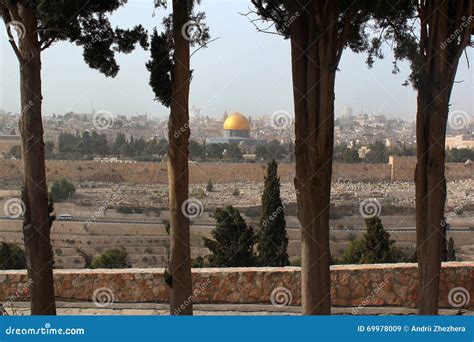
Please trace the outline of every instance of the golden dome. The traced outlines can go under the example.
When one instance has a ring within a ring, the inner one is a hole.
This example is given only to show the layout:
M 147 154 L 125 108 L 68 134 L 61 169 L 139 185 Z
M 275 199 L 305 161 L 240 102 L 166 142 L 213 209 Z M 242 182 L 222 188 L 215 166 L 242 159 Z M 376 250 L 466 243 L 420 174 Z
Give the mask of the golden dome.
M 251 128 L 251 126 L 249 120 L 242 114 L 237 112 L 228 116 L 224 123 L 224 125 L 223 129 L 226 130 L 238 130 L 243 131 L 248 130 L 248 132 Z

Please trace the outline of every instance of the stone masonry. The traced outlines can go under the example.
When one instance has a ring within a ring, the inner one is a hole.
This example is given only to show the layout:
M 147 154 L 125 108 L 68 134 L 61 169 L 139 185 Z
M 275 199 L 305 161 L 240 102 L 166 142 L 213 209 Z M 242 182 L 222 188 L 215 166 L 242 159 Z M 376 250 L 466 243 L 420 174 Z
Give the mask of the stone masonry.
M 297 305 L 301 303 L 300 282 L 300 267 L 285 267 L 283 268 L 215 268 L 193 269 L 194 294 L 189 300 L 198 303 L 273 303 L 279 305 Z M 354 307 L 355 314 L 365 306 L 384 306 L 415 307 L 418 287 L 417 264 L 377 264 L 375 265 L 339 265 L 331 267 L 332 293 L 332 302 L 334 306 Z M 55 270 L 56 295 L 58 300 L 71 301 L 91 301 L 105 295 L 109 300 L 117 303 L 168 303 L 169 293 L 164 280 L 164 269 L 136 269 L 102 270 Z M 443 264 L 441 276 L 440 295 L 440 308 L 462 308 L 474 309 L 474 262 L 452 262 Z M 27 300 L 29 286 L 26 271 L 0 271 L 0 302 Z

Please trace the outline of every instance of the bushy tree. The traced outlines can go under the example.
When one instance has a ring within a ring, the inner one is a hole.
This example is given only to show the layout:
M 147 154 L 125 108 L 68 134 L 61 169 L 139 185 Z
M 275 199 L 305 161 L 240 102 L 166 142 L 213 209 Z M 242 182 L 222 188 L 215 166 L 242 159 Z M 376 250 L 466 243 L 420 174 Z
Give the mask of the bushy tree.
M 417 244 L 417 255 L 420 286 L 417 299 L 419 315 L 438 315 L 439 294 L 443 241 L 443 222 L 447 192 L 446 186 L 445 167 L 446 156 L 445 143 L 451 96 L 460 59 L 466 49 L 472 46 L 474 2 L 470 0 L 417 0 L 410 3 L 415 15 L 402 17 L 403 29 L 391 31 L 384 30 L 394 24 L 391 20 L 376 22 L 384 36 L 394 39 L 393 49 L 397 60 L 408 60 L 411 66 L 411 72 L 406 84 L 411 84 L 417 92 L 416 138 L 417 146 L 417 163 L 415 171 L 415 181 Z M 455 123 L 459 119 L 454 111 L 451 118 Z M 375 51 L 380 52 L 380 43 Z
M 130 266 L 128 260 L 128 253 L 123 249 L 113 248 L 106 251 L 101 255 L 93 260 L 91 267 L 95 269 L 99 268 L 112 269 L 129 268 Z
M 345 163 L 358 163 L 361 161 L 359 157 L 358 151 L 355 149 L 349 148 L 345 145 L 338 145 L 334 147 L 334 160 L 338 162 Z
M 0 270 L 13 270 L 26 269 L 27 266 L 26 261 L 26 256 L 24 250 L 17 246 L 18 245 L 2 242 L 0 244 Z
M 366 157 L 367 162 L 372 163 L 387 163 L 388 161 L 388 152 L 386 147 L 384 143 L 380 141 L 378 141 L 373 144 L 369 144 L 368 149 L 369 147 L 369 152 L 367 152 Z
M 262 210 L 257 237 L 257 244 L 258 262 L 260 266 L 273 266 L 271 267 L 288 266 L 290 263 L 287 251 L 288 243 L 288 238 L 286 228 L 286 223 L 284 215 L 284 207 L 280 195 L 280 180 L 278 176 L 278 166 L 275 159 L 268 164 L 264 191 L 262 197 Z
M 347 250 L 343 254 L 341 258 L 341 263 L 355 263 L 362 264 L 385 263 L 395 262 L 394 249 L 394 241 L 390 239 L 390 235 L 384 228 L 382 222 L 379 217 L 374 217 L 372 218 L 366 218 L 365 222 L 367 230 L 360 239 L 352 241 Z
M 52 200 L 55 202 L 60 202 L 64 201 L 68 199 L 75 194 L 76 190 L 74 184 L 70 182 L 63 178 L 52 183 L 50 195 Z
M 30 291 L 31 313 L 35 315 L 56 315 L 54 290 L 53 269 L 54 262 L 50 236 L 53 220 L 48 211 L 48 191 L 46 182 L 45 153 L 43 135 L 44 130 L 42 120 L 42 77 L 41 72 L 42 52 L 58 41 L 67 41 L 82 47 L 84 60 L 91 68 L 96 69 L 107 76 L 116 76 L 119 70 L 115 57 L 116 52 L 130 53 L 139 41 L 143 47 L 147 47 L 147 38 L 143 27 L 137 26 L 131 30 L 114 29 L 109 21 L 108 16 L 125 4 L 127 0 L 105 0 L 71 1 L 43 0 L 39 1 L 23 0 L 0 0 L 0 14 L 8 30 L 10 44 L 19 64 L 21 103 L 21 113 L 19 127 L 22 145 L 24 173 L 23 200 L 25 207 L 23 226 L 26 253 L 28 260 L 28 275 L 33 281 Z M 16 30 L 18 34 L 15 38 L 12 33 Z
M 211 234 L 213 239 L 204 238 L 204 244 L 210 250 L 212 254 L 208 256 L 209 265 L 213 267 L 248 267 L 256 265 L 256 258 L 254 252 L 254 246 L 256 241 L 256 237 L 253 229 L 246 224 L 238 209 L 229 206 L 223 209 L 217 209 L 214 215 L 216 222 L 216 228 L 212 230 Z
M 457 163 L 464 163 L 468 160 L 473 160 L 474 162 L 474 150 L 466 148 L 454 148 L 449 150 L 448 150 L 446 154 L 446 162 Z

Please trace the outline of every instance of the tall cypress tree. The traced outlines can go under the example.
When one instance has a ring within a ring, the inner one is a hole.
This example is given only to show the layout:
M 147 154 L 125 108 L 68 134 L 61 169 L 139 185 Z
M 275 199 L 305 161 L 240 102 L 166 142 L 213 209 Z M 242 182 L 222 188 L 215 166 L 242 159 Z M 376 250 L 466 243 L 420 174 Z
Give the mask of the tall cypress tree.
M 288 266 L 290 263 L 287 251 L 288 243 L 288 238 L 286 230 L 286 224 L 284 214 L 284 209 L 280 194 L 280 180 L 278 176 L 278 165 L 274 159 L 268 164 L 267 171 L 267 175 L 265 178 L 265 188 L 262 197 L 262 209 L 257 238 L 257 245 L 258 261 L 261 266 L 272 266 L 276 267 L 283 266 Z
M 168 128 L 168 167 L 170 223 L 170 259 L 169 266 L 171 279 L 170 306 L 171 315 L 192 315 L 192 302 L 188 300 L 192 294 L 190 229 L 189 215 L 186 211 L 189 189 L 189 170 L 188 166 L 190 130 L 189 121 L 189 96 L 191 77 L 190 60 L 191 56 L 190 47 L 196 45 L 204 46 L 209 38 L 208 28 L 203 23 L 205 16 L 202 12 L 194 14 L 194 6 L 200 0 L 173 0 L 172 5 L 172 13 L 163 20 L 165 30 L 161 34 L 155 29 L 151 39 L 151 58 L 146 65 L 150 73 L 150 84 L 157 100 L 170 109 Z M 163 0 L 156 0 L 155 7 L 166 6 L 167 2 Z

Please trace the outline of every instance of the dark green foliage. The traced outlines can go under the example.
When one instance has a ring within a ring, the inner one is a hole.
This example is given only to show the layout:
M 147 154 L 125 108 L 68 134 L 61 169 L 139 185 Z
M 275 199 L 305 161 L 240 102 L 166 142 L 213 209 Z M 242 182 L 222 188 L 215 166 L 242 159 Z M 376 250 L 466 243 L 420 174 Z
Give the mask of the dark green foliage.
M 12 146 L 6 155 L 7 158 L 11 158 L 20 159 L 22 158 L 22 150 L 20 145 L 15 145 L 13 146 Z
M 145 64 L 150 73 L 150 79 L 149 83 L 155 95 L 155 100 L 161 102 L 164 106 L 169 107 L 171 103 L 174 61 L 174 46 L 175 44 L 172 30 L 173 26 L 171 14 L 163 19 L 164 31 L 159 33 L 155 28 L 151 38 L 150 49 L 151 59 Z M 189 27 L 193 32 L 186 31 L 190 38 L 190 46 L 196 46 L 205 47 L 210 37 L 208 28 L 204 22 L 206 14 L 202 12 L 194 13 L 194 3 L 200 4 L 200 1 L 190 0 L 188 8 L 189 12 L 186 17 L 188 23 L 193 23 Z M 155 7 L 167 6 L 165 1 L 156 1 Z
M 134 138 L 132 135 L 128 141 L 124 133 L 118 133 L 114 143 L 109 147 L 105 134 L 97 134 L 94 130 L 91 134 L 86 131 L 82 135 L 78 134 L 74 135 L 69 133 L 61 133 L 58 139 L 59 153 L 55 154 L 51 152 L 51 156 L 56 159 L 75 160 L 91 159 L 95 156 L 105 157 L 110 156 L 119 156 L 123 158 L 129 158 L 138 161 L 159 161 L 167 155 L 168 143 L 166 139 L 157 140 L 156 137 L 148 141 L 143 138 Z
M 448 150 L 446 154 L 446 162 L 457 163 L 464 163 L 468 160 L 473 160 L 474 162 L 474 150 L 466 148 L 456 149 L 458 148 L 454 148 L 449 150 Z
M 235 162 L 240 161 L 243 159 L 243 155 L 241 150 L 237 143 L 231 143 L 226 145 L 228 146 L 227 147 L 224 152 L 225 159 Z
M 98 269 L 96 268 L 116 269 L 125 268 L 129 268 L 130 266 L 128 262 L 128 256 L 127 252 L 123 249 L 114 248 L 108 250 L 98 257 L 94 259 L 92 263 L 91 268 Z
M 46 49 L 52 44 L 59 41 L 68 41 L 82 47 L 84 60 L 92 69 L 96 69 L 105 75 L 113 77 L 118 73 L 119 67 L 115 58 L 115 52 L 130 53 L 138 42 L 143 48 L 147 48 L 148 44 L 146 31 L 139 25 L 130 30 L 114 29 L 108 19 L 108 15 L 123 6 L 128 1 L 124 0 L 99 0 L 77 1 L 55 0 L 29 1 L 23 1 L 1 0 L 0 5 L 9 8 L 19 2 L 26 3 L 34 9 L 38 22 L 38 34 L 42 49 Z
M 288 238 L 286 230 L 286 224 L 284 214 L 284 207 L 280 195 L 280 180 L 278 176 L 278 166 L 275 160 L 268 164 L 267 171 L 267 175 L 265 178 L 265 188 L 262 197 L 262 214 L 259 223 L 259 228 L 257 236 L 257 245 L 258 261 L 260 266 L 273 266 L 271 267 L 287 266 L 290 264 L 287 252 L 288 242 Z
M 201 160 L 205 158 L 205 156 L 206 146 L 201 144 L 198 142 L 194 140 L 190 140 L 189 145 L 189 158 L 192 160 Z
M 448 241 L 447 247 L 446 260 L 447 261 L 456 261 L 456 251 L 454 243 L 454 240 L 451 236 Z
M 52 201 L 57 202 L 65 201 L 75 194 L 76 190 L 75 185 L 65 179 L 60 179 L 62 180 L 54 181 L 52 186 L 51 187 L 50 196 L 52 200 Z
M 206 191 L 211 192 L 214 190 L 214 186 L 211 179 L 209 179 L 209 180 L 206 187 Z
M 90 155 L 91 156 L 95 155 L 98 156 L 105 156 L 109 154 L 109 150 L 107 140 L 105 134 L 99 134 L 94 131 L 90 133 L 86 130 L 82 135 L 78 134 L 74 135 L 69 133 L 61 133 L 58 138 L 58 146 L 59 156 L 64 157 L 70 156 L 73 157 L 75 156 L 79 158 Z M 72 158 L 64 158 L 68 160 Z
M 266 161 L 268 162 L 274 159 L 277 160 L 283 160 L 288 157 L 289 159 L 291 146 L 287 145 L 280 144 L 279 140 L 273 140 L 266 144 L 260 144 L 256 146 L 255 150 L 255 154 L 257 159 Z
M 0 245 L 0 270 L 13 270 L 26 269 L 27 266 L 25 253 L 19 246 L 12 244 L 1 242 Z
M 338 4 L 339 21 L 333 24 L 341 28 L 348 24 L 349 30 L 345 42 L 345 47 L 349 47 L 353 51 L 357 53 L 368 51 L 369 55 L 368 61 L 369 65 L 373 64 L 375 57 L 379 58 L 383 58 L 380 48 L 386 35 L 392 35 L 400 31 L 407 32 L 403 28 L 409 29 L 405 18 L 413 17 L 414 7 L 411 0 L 401 0 L 389 3 L 384 0 L 358 0 L 357 2 L 344 0 L 342 1 L 333 1 Z M 294 1 L 280 0 L 251 0 L 252 4 L 256 7 L 258 15 L 265 21 L 269 21 L 273 22 L 277 31 L 288 39 L 291 31 L 292 23 L 299 18 L 302 11 L 309 10 L 310 6 L 307 6 Z M 369 32 L 366 28 L 366 23 L 371 20 L 376 20 L 380 26 L 384 28 L 384 35 L 378 36 L 370 41 Z M 320 1 L 318 11 L 324 12 L 324 2 Z
M 217 209 L 214 215 L 217 223 L 216 228 L 212 230 L 211 234 L 213 239 L 204 238 L 204 244 L 210 250 L 212 254 L 208 256 L 209 265 L 213 267 L 247 267 L 254 266 L 256 263 L 254 252 L 254 246 L 256 239 L 253 229 L 247 226 L 239 211 L 231 206 L 229 206 L 224 209 Z
M 371 150 L 365 155 L 367 162 L 372 163 L 387 163 L 389 158 L 388 157 L 388 152 L 386 147 L 384 143 L 380 141 L 378 141 L 373 144 L 371 144 L 367 147 Z
M 352 241 L 348 249 L 343 254 L 341 258 L 341 263 L 350 264 L 361 264 L 386 263 L 395 262 L 394 249 L 394 241 L 390 239 L 390 235 L 384 228 L 379 217 L 374 217 L 365 219 L 365 222 L 367 230 L 364 234 L 361 239 Z
M 343 163 L 358 163 L 361 161 L 359 157 L 358 151 L 355 149 L 349 148 L 345 145 L 336 145 L 334 148 L 334 155 L 333 157 L 335 161 Z

